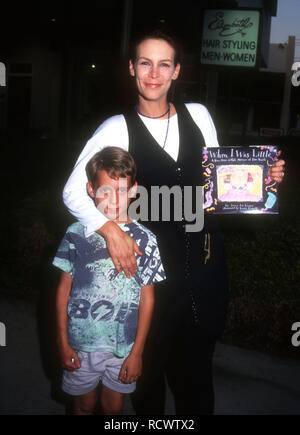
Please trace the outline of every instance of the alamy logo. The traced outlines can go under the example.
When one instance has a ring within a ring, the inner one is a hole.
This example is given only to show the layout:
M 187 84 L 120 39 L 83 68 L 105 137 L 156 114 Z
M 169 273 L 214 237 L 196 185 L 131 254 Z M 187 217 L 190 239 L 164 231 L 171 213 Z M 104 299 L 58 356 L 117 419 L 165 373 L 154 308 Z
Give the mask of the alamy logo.
M 6 86 L 6 68 L 4 63 L 2 62 L 0 62 L 0 86 Z
M 291 340 L 293 346 L 296 347 L 300 346 L 300 322 L 294 322 L 291 329 L 293 331 L 297 331 L 292 335 Z
M 292 66 L 292 71 L 295 71 L 293 75 L 292 76 L 292 85 L 296 87 L 300 85 L 300 62 L 295 62 Z
M 1 347 L 6 346 L 6 328 L 4 323 L 0 322 L 0 345 Z
M 171 215 L 175 221 L 180 221 L 184 222 L 186 232 L 198 232 L 202 230 L 204 225 L 203 192 L 203 186 L 174 186 L 170 187 L 166 186 L 152 186 L 149 191 L 143 186 L 128 187 L 126 178 L 119 178 L 118 187 L 116 191 L 110 186 L 100 186 L 95 193 L 97 204 L 97 208 L 108 217 L 113 220 L 117 218 L 129 216 L 131 220 L 156 221 L 162 220 L 168 222 L 172 220 Z M 135 198 L 127 208 L 127 197 L 132 199 Z M 151 197 L 151 206 L 149 211 L 149 200 Z M 195 199 L 193 202 L 193 195 Z

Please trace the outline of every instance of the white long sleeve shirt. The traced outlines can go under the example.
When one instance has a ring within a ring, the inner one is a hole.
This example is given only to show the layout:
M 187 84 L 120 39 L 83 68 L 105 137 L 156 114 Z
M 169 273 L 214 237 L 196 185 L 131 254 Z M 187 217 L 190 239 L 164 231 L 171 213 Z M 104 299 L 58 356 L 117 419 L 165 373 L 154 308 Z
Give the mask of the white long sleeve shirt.
M 87 237 L 104 225 L 109 220 L 95 206 L 93 200 L 88 196 L 86 188 L 87 178 L 85 169 L 86 165 L 93 155 L 107 146 L 119 146 L 128 152 L 129 144 L 127 125 L 123 115 L 115 115 L 104 121 L 98 128 L 92 137 L 87 143 L 81 153 L 65 186 L 63 192 L 63 200 L 69 211 L 85 228 L 85 236 Z M 201 131 L 207 147 L 217 147 L 219 146 L 215 127 L 211 117 L 205 106 L 197 103 L 188 103 L 186 106 L 192 118 Z M 165 150 L 176 162 L 178 157 L 179 147 L 179 139 L 178 122 L 177 113 L 170 118 L 167 138 L 165 146 Z M 165 140 L 167 128 L 167 119 L 162 120 L 149 118 L 140 116 L 145 125 L 158 143 L 163 146 Z

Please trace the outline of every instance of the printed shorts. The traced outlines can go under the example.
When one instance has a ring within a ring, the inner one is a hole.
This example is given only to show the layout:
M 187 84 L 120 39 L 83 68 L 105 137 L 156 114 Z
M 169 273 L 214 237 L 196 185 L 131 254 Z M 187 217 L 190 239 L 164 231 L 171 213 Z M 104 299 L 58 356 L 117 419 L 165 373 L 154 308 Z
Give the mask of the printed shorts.
M 96 388 L 101 380 L 103 385 L 114 391 L 126 394 L 132 393 L 135 390 L 136 384 L 135 382 L 128 384 L 121 382 L 118 378 L 121 367 L 125 358 L 118 358 L 111 352 L 98 351 L 92 352 L 76 351 L 81 362 L 81 367 L 73 371 L 64 370 L 62 380 L 62 390 L 69 394 L 76 396 L 86 394 Z

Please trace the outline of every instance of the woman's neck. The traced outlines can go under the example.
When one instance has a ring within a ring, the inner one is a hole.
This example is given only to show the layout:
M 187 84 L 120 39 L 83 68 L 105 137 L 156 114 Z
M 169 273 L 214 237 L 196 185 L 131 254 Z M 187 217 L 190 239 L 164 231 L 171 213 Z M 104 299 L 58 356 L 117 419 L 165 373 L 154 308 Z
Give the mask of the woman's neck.
M 153 101 L 145 100 L 141 98 L 139 98 L 138 106 L 138 110 L 140 114 L 150 117 L 161 117 L 159 116 L 165 113 L 164 117 L 159 118 L 162 119 L 167 118 L 168 116 L 168 103 L 166 99 L 158 101 Z

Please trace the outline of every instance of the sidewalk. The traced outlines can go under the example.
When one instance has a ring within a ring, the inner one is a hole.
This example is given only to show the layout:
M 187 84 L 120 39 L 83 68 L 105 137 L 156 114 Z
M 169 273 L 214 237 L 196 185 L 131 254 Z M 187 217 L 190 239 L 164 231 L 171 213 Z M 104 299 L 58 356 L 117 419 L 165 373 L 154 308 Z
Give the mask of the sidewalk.
M 299 361 L 278 358 L 260 353 L 218 343 L 214 359 L 214 370 L 216 405 L 214 414 L 221 415 L 285 414 L 290 415 L 300 415 L 300 365 Z M 1 372 L 0 377 L 0 415 L 8 414 L 15 415 L 23 414 L 44 415 L 65 415 L 65 406 L 53 398 L 53 386 L 47 372 L 47 359 L 51 360 L 51 349 L 41 350 L 41 338 L 37 331 L 38 320 L 36 314 L 36 306 L 31 302 L 9 299 L 0 294 L 0 321 L 6 325 L 6 347 L 0 347 Z M 170 392 L 167 397 L 166 414 L 174 415 L 174 408 Z M 129 399 L 126 399 L 124 414 L 131 416 L 134 412 Z

